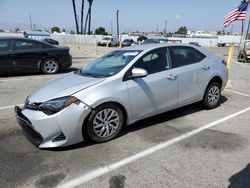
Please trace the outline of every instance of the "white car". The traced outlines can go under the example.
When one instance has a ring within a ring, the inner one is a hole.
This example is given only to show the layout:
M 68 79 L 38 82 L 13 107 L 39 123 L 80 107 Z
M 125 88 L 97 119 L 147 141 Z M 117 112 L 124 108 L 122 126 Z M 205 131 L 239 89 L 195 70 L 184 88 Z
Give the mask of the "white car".
M 119 44 L 119 42 L 117 38 L 108 36 L 105 36 L 102 40 L 98 42 L 98 45 L 101 46 L 106 46 L 108 44 L 109 47 L 114 46 L 118 46 Z

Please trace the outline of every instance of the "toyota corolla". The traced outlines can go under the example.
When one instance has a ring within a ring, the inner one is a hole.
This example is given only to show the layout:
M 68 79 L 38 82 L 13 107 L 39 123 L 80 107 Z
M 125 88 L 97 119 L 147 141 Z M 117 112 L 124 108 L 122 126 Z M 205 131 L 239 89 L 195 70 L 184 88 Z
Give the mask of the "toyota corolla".
M 27 98 L 23 107 L 15 107 L 17 120 L 27 138 L 34 144 L 40 148 L 46 148 L 68 146 L 82 141 L 87 138 L 95 142 L 99 143 L 108 141 L 116 137 L 121 131 L 123 126 L 131 124 L 142 119 L 200 101 L 205 108 L 210 109 L 217 107 L 220 102 L 221 91 L 224 89 L 228 79 L 228 72 L 226 66 L 226 62 L 221 58 L 213 55 L 201 48 L 192 45 L 176 44 L 158 44 L 154 45 L 147 45 L 135 46 L 114 51 L 92 62 L 83 68 L 48 82 Z

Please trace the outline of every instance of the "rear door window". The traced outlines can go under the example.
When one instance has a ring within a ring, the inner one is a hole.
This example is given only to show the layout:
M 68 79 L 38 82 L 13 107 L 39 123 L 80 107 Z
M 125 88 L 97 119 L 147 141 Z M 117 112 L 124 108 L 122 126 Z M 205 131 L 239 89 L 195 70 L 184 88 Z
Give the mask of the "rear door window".
M 169 48 L 170 50 L 170 51 L 172 62 L 173 69 L 174 68 L 180 67 L 192 64 L 201 62 L 206 56 L 197 50 L 191 47 L 183 46 L 173 46 Z
M 7 51 L 11 50 L 11 42 L 13 41 L 9 40 L 1 40 L 0 43 L 0 50 L 1 52 L 6 51 Z
M 41 43 L 35 41 L 23 40 L 16 40 L 14 44 L 14 49 L 17 50 L 25 50 L 40 49 L 41 47 Z

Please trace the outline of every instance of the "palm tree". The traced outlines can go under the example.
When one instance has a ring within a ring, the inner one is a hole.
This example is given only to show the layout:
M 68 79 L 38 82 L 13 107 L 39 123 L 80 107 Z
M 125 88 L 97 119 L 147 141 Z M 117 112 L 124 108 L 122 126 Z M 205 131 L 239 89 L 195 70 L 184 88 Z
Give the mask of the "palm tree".
M 83 34 L 83 24 L 84 10 L 84 0 L 82 0 L 81 14 L 81 34 Z
M 94 0 L 87 0 L 89 4 L 89 6 L 85 22 L 84 34 L 86 34 L 87 26 L 87 22 L 88 24 L 88 33 L 90 36 L 91 24 L 91 12 L 93 1 Z
M 91 22 L 92 8 L 93 0 L 88 0 L 89 4 L 89 20 L 88 33 L 90 36 L 91 28 Z
M 73 8 L 75 20 L 76 26 L 76 30 L 77 34 L 79 34 L 79 30 L 78 21 L 77 17 L 76 10 L 75 0 L 72 0 Z

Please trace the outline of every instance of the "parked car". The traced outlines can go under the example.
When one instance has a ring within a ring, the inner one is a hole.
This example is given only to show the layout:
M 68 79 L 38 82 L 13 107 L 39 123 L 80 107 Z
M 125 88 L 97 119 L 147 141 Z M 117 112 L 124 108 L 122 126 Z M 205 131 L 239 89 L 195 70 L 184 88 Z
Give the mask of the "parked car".
M 46 74 L 52 74 L 56 73 L 61 70 L 68 68 L 72 65 L 72 58 L 69 52 L 69 47 L 57 47 L 44 42 L 39 41 L 31 39 L 14 37 L 0 37 L 0 75 L 7 73 L 20 72 L 26 72 L 24 73 L 33 72 L 42 72 Z
M 48 43 L 52 45 L 59 45 L 59 42 L 56 40 L 49 38 L 45 38 L 43 39 L 42 40 L 42 41 Z
M 168 42 L 168 38 L 167 38 L 163 36 L 153 36 L 149 35 L 151 36 L 142 36 L 138 37 L 137 41 L 142 44 L 155 44 L 164 43 Z
M 51 81 L 44 85 L 38 90 L 27 98 L 23 108 L 15 107 L 17 120 L 23 129 L 28 139 L 33 143 L 40 148 L 47 148 L 71 145 L 83 141 L 86 137 L 97 143 L 109 141 L 117 136 L 121 131 L 123 126 L 131 124 L 142 119 L 196 102 L 201 101 L 204 107 L 210 109 L 217 107 L 220 103 L 221 91 L 225 88 L 228 78 L 228 74 L 225 61 L 221 58 L 215 56 L 205 51 L 201 48 L 189 45 L 167 44 L 160 44 L 156 45 L 143 45 L 130 47 L 114 51 L 92 62 L 81 69 Z
M 99 47 L 100 46 L 107 46 L 105 45 L 109 44 L 107 45 L 111 47 L 112 46 L 118 46 L 119 44 L 119 42 L 117 38 L 109 36 L 105 36 L 102 40 L 97 43 Z
M 246 62 L 244 63 L 250 62 L 250 41 L 248 40 L 246 40 L 243 44 L 243 45 L 240 49 L 237 60 L 240 62 Z
M 197 42 L 189 42 L 189 44 L 194 45 L 200 47 L 202 46 Z
M 134 42 L 134 40 L 132 39 L 125 39 L 124 41 L 123 39 L 122 46 L 122 47 L 126 47 L 131 46 Z

